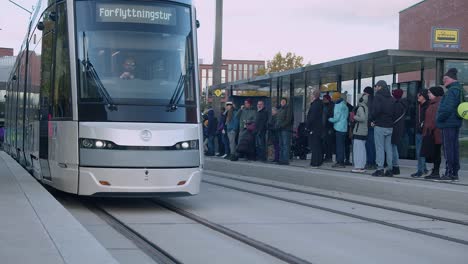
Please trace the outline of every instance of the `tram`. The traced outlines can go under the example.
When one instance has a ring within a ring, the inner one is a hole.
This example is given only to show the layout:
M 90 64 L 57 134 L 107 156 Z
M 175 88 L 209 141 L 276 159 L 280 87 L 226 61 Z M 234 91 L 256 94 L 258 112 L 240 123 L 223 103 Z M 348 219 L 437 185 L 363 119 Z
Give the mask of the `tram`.
M 30 21 L 29 29 L 8 82 L 6 95 L 5 150 L 41 182 L 64 192 L 87 196 L 147 196 L 168 195 L 181 196 L 198 194 L 203 167 L 202 130 L 200 115 L 196 34 L 197 25 L 195 9 L 191 0 L 117 0 L 39 0 Z

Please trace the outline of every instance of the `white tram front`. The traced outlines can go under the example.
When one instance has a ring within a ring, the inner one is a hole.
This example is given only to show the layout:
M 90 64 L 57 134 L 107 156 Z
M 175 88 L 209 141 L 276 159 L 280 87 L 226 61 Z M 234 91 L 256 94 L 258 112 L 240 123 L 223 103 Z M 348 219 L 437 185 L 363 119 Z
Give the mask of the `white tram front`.
M 190 0 L 164 1 L 128 1 L 74 0 L 62 1 L 40 0 L 31 21 L 29 33 L 23 45 L 7 88 L 5 149 L 39 180 L 60 190 L 81 195 L 112 196 L 194 195 L 199 192 L 203 162 L 201 143 L 202 136 L 199 101 L 195 11 Z

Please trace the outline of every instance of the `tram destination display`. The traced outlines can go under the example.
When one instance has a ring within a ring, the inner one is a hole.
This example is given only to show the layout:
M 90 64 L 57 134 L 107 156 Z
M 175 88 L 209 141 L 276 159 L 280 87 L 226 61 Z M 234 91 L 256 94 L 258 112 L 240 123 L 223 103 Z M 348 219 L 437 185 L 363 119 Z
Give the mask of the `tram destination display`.
M 173 26 L 176 25 L 176 9 L 167 7 L 155 6 L 134 5 L 120 4 L 96 4 L 96 21 L 99 22 L 136 23 L 152 24 Z

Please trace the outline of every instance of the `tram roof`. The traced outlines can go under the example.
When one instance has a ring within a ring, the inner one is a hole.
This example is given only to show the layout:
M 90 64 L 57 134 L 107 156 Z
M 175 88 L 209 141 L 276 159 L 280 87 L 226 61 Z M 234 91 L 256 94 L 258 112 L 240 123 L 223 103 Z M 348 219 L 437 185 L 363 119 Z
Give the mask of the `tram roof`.
M 300 76 L 307 72 L 308 83 L 313 84 L 337 82 L 341 74 L 341 81 L 346 81 L 353 80 L 358 78 L 358 72 L 361 72 L 361 79 L 387 75 L 395 73 L 401 73 L 419 71 L 423 68 L 428 69 L 435 68 L 436 60 L 468 60 L 468 52 L 462 52 L 419 51 L 409 50 L 393 50 L 389 49 L 360 55 L 337 60 L 311 65 L 282 72 L 272 73 L 243 80 L 211 86 L 208 90 L 223 89 L 233 86 L 236 90 L 251 89 L 257 87 L 265 87 L 270 85 L 270 80 L 278 77 L 293 76 Z

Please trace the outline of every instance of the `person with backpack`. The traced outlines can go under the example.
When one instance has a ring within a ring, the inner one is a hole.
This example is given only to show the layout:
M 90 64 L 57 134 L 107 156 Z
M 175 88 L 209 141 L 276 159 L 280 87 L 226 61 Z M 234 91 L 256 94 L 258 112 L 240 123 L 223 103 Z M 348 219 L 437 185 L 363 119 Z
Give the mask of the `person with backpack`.
M 392 94 L 394 99 L 394 110 L 393 108 L 394 118 L 392 136 L 391 142 L 392 144 L 392 151 L 393 155 L 392 160 L 393 164 L 392 165 L 392 175 L 400 175 L 399 160 L 399 152 L 398 147 L 401 141 L 405 134 L 405 118 L 408 107 L 408 101 L 402 97 L 404 93 L 402 89 L 399 88 L 392 91 Z
M 353 109 L 353 113 L 354 113 L 352 122 L 353 134 L 353 158 L 354 168 L 351 172 L 360 173 L 365 172 L 366 158 L 366 143 L 368 132 L 368 95 L 366 94 L 361 94 L 359 101 L 358 106 Z
M 237 111 L 231 101 L 227 101 L 226 104 L 227 113 L 226 114 L 226 129 L 228 138 L 229 146 L 229 151 L 230 149 L 229 155 L 224 158 L 230 160 L 231 156 L 235 155 L 237 145 L 236 142 L 236 138 L 239 127 L 239 119 L 235 116 L 237 115 Z
M 440 129 L 436 127 L 436 117 L 437 111 L 439 107 L 441 99 L 444 94 L 443 88 L 439 86 L 429 88 L 428 94 L 430 101 L 429 105 L 426 111 L 423 129 L 423 144 L 422 151 L 421 155 L 426 158 L 427 161 L 434 164 L 431 174 L 423 178 L 430 179 L 435 180 L 440 179 L 441 150 L 442 138 L 442 133 Z
M 458 116 L 457 109 L 459 104 L 461 104 L 464 100 L 464 91 L 459 82 L 458 83 L 457 72 L 458 72 L 456 68 L 450 68 L 444 75 L 443 80 L 443 84 L 448 89 L 441 100 L 437 113 L 436 126 L 442 130 L 444 154 L 446 161 L 446 168 L 445 172 L 440 179 L 442 181 L 459 181 L 458 173 L 460 169 L 459 154 L 459 132 L 462 125 L 462 118 Z

